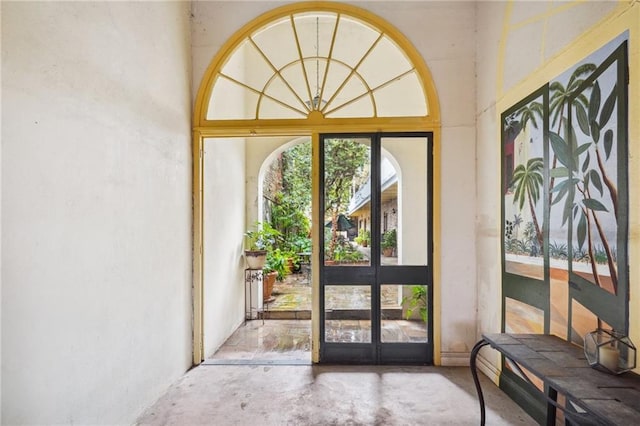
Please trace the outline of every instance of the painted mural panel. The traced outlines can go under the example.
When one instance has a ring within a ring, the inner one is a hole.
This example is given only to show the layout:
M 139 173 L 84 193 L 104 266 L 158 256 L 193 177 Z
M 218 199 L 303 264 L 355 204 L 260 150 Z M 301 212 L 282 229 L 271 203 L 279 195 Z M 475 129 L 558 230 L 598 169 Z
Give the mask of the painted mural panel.
M 608 323 L 604 322 L 593 312 L 578 302 L 573 300 L 571 305 L 572 315 L 572 324 L 570 341 L 581 346 L 584 344 L 584 337 L 587 333 L 591 332 L 597 328 L 611 329 L 612 327 Z
M 569 299 L 569 294 L 568 273 L 566 268 L 559 268 L 551 262 L 549 282 L 550 290 L 549 294 L 550 300 L 550 324 L 549 333 L 567 340 L 568 333 L 569 317 L 568 313 Z
M 505 300 L 505 332 L 519 334 L 540 334 L 544 332 L 544 312 L 540 309 L 520 301 L 507 297 Z M 543 389 L 543 381 L 520 365 L 505 358 L 505 366 L 514 374 L 526 380 L 522 375 L 523 372 L 527 376 L 534 386 L 541 390 Z
M 543 279 L 544 266 L 542 257 L 544 244 L 543 231 L 544 210 L 543 195 L 544 181 L 543 172 L 545 167 L 543 155 L 544 146 L 543 105 L 543 95 L 528 100 L 513 112 L 503 118 L 504 143 L 504 208 L 505 226 L 504 239 L 506 272 L 536 279 Z
M 627 225 L 628 198 L 627 187 L 627 93 L 628 89 L 626 45 L 628 36 L 624 33 L 502 113 L 503 188 L 503 288 L 504 330 L 511 330 L 514 324 L 527 323 L 533 308 L 541 311 L 542 332 L 550 333 L 580 344 L 583 334 L 598 327 L 611 327 L 625 333 L 628 326 Z M 524 306 L 530 306 L 525 311 L 514 309 L 516 300 Z
M 534 333 L 535 334 L 540 334 L 544 332 L 543 328 L 544 320 L 544 312 L 541 310 L 523 302 L 510 298 L 505 298 L 505 332 L 509 333 L 524 334 Z
M 549 248 L 552 261 L 571 259 L 570 270 L 575 276 L 585 280 L 613 294 L 617 292 L 618 178 L 618 119 L 620 96 L 618 77 L 619 61 L 604 61 L 620 44 L 620 40 L 615 40 L 560 76 L 550 84 L 550 108 L 552 123 L 550 134 L 552 161 L 550 173 L 551 219 Z

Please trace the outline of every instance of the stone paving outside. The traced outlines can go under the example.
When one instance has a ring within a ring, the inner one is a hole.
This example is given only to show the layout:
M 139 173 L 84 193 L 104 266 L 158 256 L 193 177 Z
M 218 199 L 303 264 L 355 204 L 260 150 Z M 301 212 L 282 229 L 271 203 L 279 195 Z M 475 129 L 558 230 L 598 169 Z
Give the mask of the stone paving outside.
M 246 322 L 238 328 L 216 353 L 209 357 L 205 363 L 217 363 L 263 361 L 268 360 L 281 362 L 286 361 L 293 361 L 311 363 L 311 320 L 252 320 Z
M 294 362 L 311 363 L 311 292 L 310 275 L 304 270 L 299 273 L 291 274 L 282 282 L 276 282 L 272 294 L 272 301 L 265 306 L 264 319 L 249 320 L 239 327 L 217 352 L 208 358 L 210 363 L 237 363 L 257 361 Z M 325 323 L 325 340 L 329 342 L 371 342 L 370 299 L 370 290 L 365 286 L 334 286 L 327 289 L 327 308 L 332 310 Z M 382 342 L 427 342 L 427 325 L 420 321 L 409 321 L 401 318 L 401 308 L 398 302 L 398 291 L 401 286 L 387 285 L 382 288 L 383 319 L 382 324 Z
M 327 314 L 325 325 L 325 340 L 329 342 L 371 342 L 371 323 L 370 319 L 371 297 L 369 286 L 340 286 L 328 286 L 325 290 L 325 307 Z M 272 301 L 265 306 L 264 319 L 290 319 L 307 320 L 311 318 L 311 285 L 308 264 L 300 272 L 288 275 L 282 282 L 276 282 L 272 294 Z M 427 342 L 427 324 L 420 321 L 403 319 L 398 293 L 402 286 L 396 285 L 383 285 L 381 289 L 382 325 L 382 342 Z M 388 265 L 396 264 L 398 259 L 382 257 L 381 263 Z M 368 258 L 368 253 L 363 253 Z
M 282 363 L 294 362 L 311 363 L 311 320 L 250 320 L 240 326 L 215 354 L 211 355 L 205 363 L 214 364 L 220 364 L 233 363 L 238 364 L 255 362 L 274 361 Z M 353 343 L 370 342 L 371 334 L 369 321 L 327 321 L 326 340 L 333 342 Z M 383 321 L 382 328 L 382 341 L 386 343 L 399 342 L 426 342 L 426 329 L 424 324 L 416 321 Z
M 304 273 L 289 274 L 282 282 L 276 281 L 272 293 L 272 299 L 265 307 L 265 311 L 272 313 L 277 312 L 277 315 L 267 315 L 266 318 L 277 319 L 308 319 L 292 314 L 288 316 L 283 313 L 288 312 L 311 312 L 311 285 L 309 280 L 310 276 Z M 365 286 L 327 286 L 326 291 L 325 309 L 334 309 L 369 310 L 371 306 L 370 289 Z M 392 285 L 383 285 L 381 297 L 382 309 L 401 309 L 398 300 L 398 286 Z
M 272 294 L 275 299 L 267 305 L 269 311 L 311 311 L 311 290 L 310 275 L 303 273 L 289 274 L 282 282 L 276 280 Z
M 290 312 L 311 311 L 311 284 L 310 265 L 304 265 L 300 272 L 288 275 L 283 282 L 276 281 L 272 294 L 275 299 L 267 305 L 266 310 L 272 312 L 292 311 Z M 335 286 L 327 288 L 326 293 L 327 299 L 325 303 L 327 309 L 370 309 L 370 291 L 363 286 Z M 382 286 L 382 309 L 400 308 L 398 301 L 398 286 Z M 397 264 L 397 258 L 381 256 L 382 265 L 392 265 Z M 356 246 L 368 260 L 370 249 Z M 284 314 L 269 318 L 287 318 Z M 292 314 L 289 318 L 299 318 Z

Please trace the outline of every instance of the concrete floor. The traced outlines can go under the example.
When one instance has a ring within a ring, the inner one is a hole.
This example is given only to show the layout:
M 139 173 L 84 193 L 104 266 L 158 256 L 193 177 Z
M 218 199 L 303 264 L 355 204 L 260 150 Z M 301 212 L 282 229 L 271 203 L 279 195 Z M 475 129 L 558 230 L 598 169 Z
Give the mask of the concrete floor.
M 478 425 L 480 418 L 478 402 L 469 369 L 461 367 L 435 367 L 268 365 L 201 365 L 188 372 L 139 418 L 138 425 L 250 425 L 254 426 L 285 425 Z M 481 380 L 487 406 L 487 425 L 535 425 L 536 423 L 490 381 L 482 375 Z
M 461 367 L 353 366 L 311 365 L 310 320 L 253 320 L 245 323 L 213 354 L 201 365 L 188 372 L 139 418 L 138 425 L 174 425 L 259 426 L 282 425 L 302 426 L 315 425 L 457 425 L 478 425 L 480 421 L 479 404 L 469 369 Z M 487 410 L 487 425 L 536 425 L 534 421 L 487 378 L 481 375 Z M 309 297 L 294 291 L 293 306 Z
M 254 320 L 246 323 L 237 330 L 216 353 L 199 366 L 188 372 L 139 418 L 138 425 L 248 425 L 255 426 L 288 425 L 302 426 L 315 425 L 478 425 L 480 417 L 478 400 L 469 369 L 461 367 L 355 366 L 311 365 L 309 321 L 281 320 Z M 487 408 L 487 425 L 536 425 L 534 421 L 490 381 L 481 375 Z

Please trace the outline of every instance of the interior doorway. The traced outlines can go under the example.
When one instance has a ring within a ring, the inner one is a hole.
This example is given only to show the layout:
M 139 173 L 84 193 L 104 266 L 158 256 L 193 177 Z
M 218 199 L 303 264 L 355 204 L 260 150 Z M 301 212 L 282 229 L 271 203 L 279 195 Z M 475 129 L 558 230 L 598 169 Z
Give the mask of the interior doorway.
M 321 188 L 319 193 L 322 222 L 320 282 L 320 362 L 429 364 L 433 362 L 433 315 L 431 266 L 432 166 L 432 135 L 428 133 L 360 134 L 320 135 L 320 164 Z M 207 363 L 311 363 L 311 308 L 313 301 L 311 270 L 311 234 L 309 225 L 311 217 L 311 145 L 308 137 L 287 140 L 283 138 L 230 139 L 213 139 L 205 141 L 205 196 L 213 191 L 208 209 L 227 207 L 219 202 L 220 175 L 209 173 L 208 160 L 211 154 L 220 154 L 220 148 L 212 151 L 207 146 L 242 144 L 245 152 L 246 211 L 258 211 L 256 218 L 247 213 L 247 225 L 255 220 L 274 237 L 269 249 L 269 260 L 259 283 L 265 289 L 264 276 L 273 263 L 288 257 L 291 262 L 270 292 L 258 291 L 262 299 L 255 316 L 249 316 L 218 351 L 207 356 Z M 205 236 L 220 233 L 220 223 L 229 222 L 219 215 L 205 215 Z M 205 284 L 211 293 L 217 283 L 211 283 L 205 266 Z M 221 279 L 213 271 L 211 279 Z
M 431 364 L 433 360 L 432 332 L 433 314 L 431 223 L 432 211 L 432 174 L 431 133 L 395 134 L 374 133 L 370 134 L 325 134 L 320 136 L 321 216 L 327 221 L 324 237 L 320 241 L 320 362 L 337 363 L 391 364 Z M 353 238 L 348 231 L 357 224 L 357 237 Z M 408 179 L 401 178 L 403 169 Z
M 230 38 L 212 60 L 204 75 L 195 103 L 193 124 L 194 246 L 194 364 L 201 363 L 212 346 L 220 346 L 244 318 L 244 294 L 238 288 L 244 280 L 243 245 L 242 237 L 248 225 L 257 222 L 258 197 L 248 194 L 257 184 L 245 173 L 250 163 L 269 149 L 268 144 L 252 145 L 252 141 L 284 135 L 287 141 L 297 136 L 311 136 L 313 171 L 311 182 L 314 206 L 312 213 L 311 287 L 312 291 L 312 358 L 315 363 L 321 360 L 320 262 L 324 259 L 321 247 L 325 226 L 320 207 L 320 135 L 329 131 L 357 134 L 385 131 L 430 132 L 429 140 L 434 152 L 438 152 L 440 117 L 435 87 L 426 64 L 410 42 L 396 29 L 381 18 L 359 8 L 334 2 L 306 2 L 277 8 L 250 22 Z M 218 180 L 210 180 L 225 197 L 217 202 L 231 201 L 232 211 L 223 214 L 225 228 L 215 235 L 215 242 L 207 241 L 208 233 L 206 173 L 212 173 Z M 438 263 L 428 262 L 432 281 L 417 279 L 398 283 L 388 280 L 384 283 L 392 286 L 411 285 L 414 281 L 433 293 L 428 302 L 438 301 Z M 227 303 L 222 310 L 210 310 L 212 289 L 207 277 L 228 269 L 228 277 L 219 276 L 219 282 L 240 283 L 237 287 L 220 286 L 212 293 L 226 297 L 214 303 Z M 363 229 L 390 230 L 393 217 L 390 210 L 362 224 Z M 219 150 L 216 156 L 205 153 L 208 139 L 235 140 L 232 153 Z M 438 235 L 432 232 L 439 219 L 435 208 L 428 220 L 419 219 L 419 225 L 428 229 L 427 238 L 436 248 Z M 438 303 L 428 310 L 433 315 L 427 344 L 438 348 Z M 375 269 L 374 275 L 383 278 L 393 265 L 383 265 L 382 259 L 372 258 L 370 267 Z M 434 183 L 429 188 L 429 202 L 437 202 L 438 169 L 429 168 Z M 382 234 L 370 237 L 372 242 L 377 242 L 371 249 L 376 257 L 380 255 Z M 396 286 L 394 303 L 401 304 L 405 289 Z M 375 299 L 382 293 L 379 282 L 370 291 Z M 206 171 L 207 163 L 216 165 L 217 172 Z M 210 261 L 223 262 L 223 268 L 215 268 Z M 233 194 L 225 192 L 229 186 L 240 191 Z M 376 313 L 382 321 L 382 309 Z M 396 267 L 426 266 L 419 264 Z M 235 178 L 232 183 L 226 171 Z M 435 252 L 430 259 L 439 259 Z
M 203 235 L 204 259 L 203 272 L 204 302 L 205 362 L 217 364 L 259 363 L 311 363 L 311 237 L 309 231 L 311 220 L 311 153 L 309 137 L 271 137 L 247 138 L 205 138 L 203 146 Z M 259 229 L 269 234 L 269 243 L 264 246 L 267 252 L 266 263 L 257 269 L 247 263 L 243 251 L 248 248 L 249 239 L 242 236 Z M 221 258 L 220 252 L 208 247 L 234 246 L 238 257 Z M 223 345 L 215 345 L 212 330 L 226 334 Z M 275 285 L 267 291 L 266 279 L 272 272 L 276 274 Z M 245 312 L 244 318 L 237 318 L 237 311 Z

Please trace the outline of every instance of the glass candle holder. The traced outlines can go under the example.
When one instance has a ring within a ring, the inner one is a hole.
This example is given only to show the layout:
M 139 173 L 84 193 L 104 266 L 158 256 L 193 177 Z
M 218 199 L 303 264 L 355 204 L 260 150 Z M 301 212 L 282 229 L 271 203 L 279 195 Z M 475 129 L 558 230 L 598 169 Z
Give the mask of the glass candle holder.
M 598 329 L 585 335 L 584 342 L 584 351 L 589 365 L 593 367 L 612 374 L 620 374 L 636 367 L 636 348 L 627 336 L 612 330 Z

